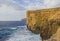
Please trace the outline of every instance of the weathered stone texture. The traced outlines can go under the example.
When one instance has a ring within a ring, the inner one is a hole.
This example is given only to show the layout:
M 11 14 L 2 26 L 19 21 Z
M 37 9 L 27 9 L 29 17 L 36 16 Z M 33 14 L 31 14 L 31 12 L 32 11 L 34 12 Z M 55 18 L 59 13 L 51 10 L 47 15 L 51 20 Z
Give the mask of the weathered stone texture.
M 40 35 L 42 39 L 43 40 L 47 40 L 51 38 L 55 33 L 57 33 L 58 28 L 59 30 L 60 24 L 60 8 L 51 8 L 49 9 L 45 9 L 37 10 L 27 11 L 27 28 L 31 31 L 36 34 L 40 34 Z M 60 36 L 58 33 L 57 35 L 59 35 Z M 59 31 L 59 33 L 60 33 L 60 32 Z M 58 36 L 56 36 L 56 37 L 57 37 Z M 60 39 L 60 38 L 59 37 L 59 39 Z M 52 41 L 52 40 L 51 39 L 51 41 Z

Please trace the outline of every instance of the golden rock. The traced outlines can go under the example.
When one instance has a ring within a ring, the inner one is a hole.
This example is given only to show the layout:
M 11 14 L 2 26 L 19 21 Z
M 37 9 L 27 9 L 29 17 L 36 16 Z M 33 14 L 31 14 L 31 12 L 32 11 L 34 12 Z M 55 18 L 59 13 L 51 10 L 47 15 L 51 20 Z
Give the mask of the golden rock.
M 47 9 L 35 10 L 27 11 L 27 28 L 32 32 L 36 34 L 40 34 L 40 35 L 42 39 L 42 40 L 46 40 L 51 38 L 54 34 L 56 34 L 58 29 L 59 29 L 60 25 L 60 7 L 56 8 L 51 8 Z M 58 33 L 57 35 L 59 35 Z M 60 30 L 59 30 L 59 31 L 60 31 Z

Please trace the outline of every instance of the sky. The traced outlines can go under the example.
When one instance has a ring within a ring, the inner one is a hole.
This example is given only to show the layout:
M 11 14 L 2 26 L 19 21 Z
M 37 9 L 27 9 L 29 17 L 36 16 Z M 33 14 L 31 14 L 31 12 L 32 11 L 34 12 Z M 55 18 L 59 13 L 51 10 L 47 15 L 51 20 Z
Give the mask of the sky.
M 33 10 L 42 9 L 51 8 L 60 7 L 60 0 L 0 0 L 0 21 L 20 21 L 21 19 L 26 18 L 26 14 L 27 10 Z

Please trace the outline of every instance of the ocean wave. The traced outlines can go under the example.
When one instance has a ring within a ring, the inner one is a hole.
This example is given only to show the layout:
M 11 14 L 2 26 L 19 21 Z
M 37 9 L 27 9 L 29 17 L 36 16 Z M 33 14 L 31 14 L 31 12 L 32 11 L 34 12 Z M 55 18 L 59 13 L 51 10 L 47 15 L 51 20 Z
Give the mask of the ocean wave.
M 12 34 L 10 38 L 6 39 L 6 41 L 41 41 L 40 35 L 36 35 L 31 32 L 27 29 L 27 27 L 22 26 L 18 26 L 18 30 L 14 33 Z

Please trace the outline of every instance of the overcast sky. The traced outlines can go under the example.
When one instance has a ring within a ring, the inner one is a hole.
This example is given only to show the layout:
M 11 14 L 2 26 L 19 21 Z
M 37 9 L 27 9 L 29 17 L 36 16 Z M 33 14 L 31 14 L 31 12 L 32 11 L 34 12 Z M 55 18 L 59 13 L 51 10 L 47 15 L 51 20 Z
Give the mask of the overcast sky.
M 60 0 L 0 0 L 0 21 L 20 21 L 21 19 L 26 17 L 26 11 L 29 10 L 34 10 L 39 9 L 50 8 L 59 7 L 60 5 Z

